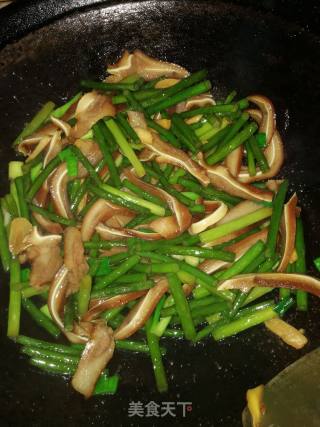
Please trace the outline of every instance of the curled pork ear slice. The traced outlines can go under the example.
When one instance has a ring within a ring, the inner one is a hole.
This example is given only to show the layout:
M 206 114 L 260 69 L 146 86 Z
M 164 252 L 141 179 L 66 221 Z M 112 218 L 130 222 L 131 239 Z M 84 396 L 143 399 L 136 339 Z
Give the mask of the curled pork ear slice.
M 53 123 L 64 133 L 67 138 L 70 134 L 71 130 L 71 126 L 66 121 L 56 118 L 53 116 L 50 117 L 50 118 Z
M 241 169 L 242 162 L 243 156 L 243 147 L 241 146 L 234 150 L 227 156 L 225 160 L 225 164 L 228 170 L 232 176 L 237 177 Z
M 72 218 L 72 214 L 70 208 L 67 190 L 67 185 L 69 180 L 69 176 L 67 172 L 67 167 L 66 163 L 62 163 L 56 170 L 53 175 L 50 184 L 50 192 L 53 205 L 55 210 L 57 214 L 65 218 Z
M 168 282 L 166 278 L 160 280 L 154 287 L 150 289 L 147 293 L 131 310 L 122 323 L 115 331 L 115 339 L 119 339 L 119 340 L 127 338 L 132 335 L 137 331 L 144 325 L 151 315 L 162 296 L 167 292 L 168 288 Z
M 236 196 L 240 197 L 244 199 L 256 201 L 264 201 L 271 202 L 273 196 L 272 192 L 265 190 L 239 182 L 237 179 L 230 174 L 227 168 L 221 165 L 211 167 L 207 165 L 205 167 L 208 175 L 213 186 L 230 194 Z M 200 163 L 204 166 L 204 161 Z
M 103 223 L 112 217 L 117 215 L 128 214 L 132 213 L 128 209 L 115 205 L 112 203 L 102 199 L 100 199 L 93 204 L 84 217 L 82 224 L 81 233 L 83 241 L 88 241 L 94 233 L 97 225 L 100 223 Z
M 135 128 L 136 131 L 142 143 L 151 151 L 155 153 L 157 162 L 162 163 L 168 163 L 182 168 L 188 171 L 192 175 L 196 177 L 203 185 L 207 186 L 210 181 L 203 167 L 198 164 L 185 153 L 184 151 L 174 147 L 167 143 L 161 140 L 157 134 L 148 130 L 140 128 Z
M 189 73 L 181 66 L 171 63 L 152 58 L 139 50 L 135 50 L 132 54 L 126 51 L 116 64 L 110 65 L 108 66 L 107 71 L 110 75 L 106 79 L 107 82 L 113 83 L 118 82 L 124 78 L 132 74 L 137 74 L 145 80 L 149 81 L 163 76 L 177 78 L 181 78 L 186 77 Z
M 320 297 L 320 283 L 319 279 L 309 276 L 299 274 L 277 273 L 265 273 L 261 274 L 257 273 L 251 274 L 243 274 L 222 282 L 218 289 L 218 290 L 233 289 L 239 289 L 243 291 L 247 291 L 254 287 L 286 288 L 302 290 L 310 293 L 316 296 Z
M 65 331 L 64 326 L 63 320 L 61 316 L 63 312 L 67 293 L 68 289 L 68 274 L 69 272 L 65 265 L 62 265 L 56 274 L 50 286 L 48 298 L 48 308 L 50 313 L 53 320 L 68 339 L 71 343 L 82 343 L 82 344 L 87 342 L 90 334 L 90 328 L 75 324 L 74 325 L 73 331 Z M 89 324 L 85 326 L 90 326 L 90 322 Z
M 296 224 L 296 208 L 298 199 L 295 193 L 288 202 L 284 206 L 280 229 L 282 252 L 282 256 L 280 264 L 277 271 L 284 272 L 289 264 L 290 260 L 295 248 Z
M 110 98 L 95 91 L 86 93 L 82 96 L 78 103 L 74 116 L 77 120 L 75 126 L 71 129 L 70 134 L 70 138 L 76 139 L 80 138 L 88 132 L 96 122 L 106 116 L 114 116 L 116 112 L 115 107 L 113 106 Z
M 51 282 L 60 268 L 63 262 L 60 251 L 61 235 L 53 235 L 43 236 L 39 234 L 37 227 L 33 227 L 33 229 L 26 239 L 26 242 L 28 246 L 26 250 L 27 257 L 31 264 L 30 285 L 36 287 L 40 287 Z
M 211 94 L 209 94 L 205 93 L 197 96 L 195 96 L 186 101 L 180 103 L 176 105 L 175 110 L 178 114 L 179 113 L 191 110 L 193 108 L 198 108 L 207 106 L 211 105 L 215 105 L 215 102 Z
M 143 291 L 132 292 L 115 296 L 110 298 L 104 299 L 91 300 L 90 307 L 87 313 L 83 316 L 83 320 L 90 321 L 98 317 L 104 311 L 124 305 L 131 301 L 135 300 L 146 294 L 149 291 L 145 290 L 141 290 Z
M 266 134 L 266 142 L 268 146 L 273 136 L 276 126 L 275 115 L 275 111 L 271 100 L 264 96 L 256 94 L 257 95 L 252 95 L 246 98 L 251 102 L 258 106 L 261 112 L 262 116 L 262 121 L 261 119 L 259 130 Z
M 24 140 L 20 143 L 18 147 L 18 151 L 27 157 L 26 163 L 27 163 L 32 160 L 36 157 L 47 148 L 50 142 L 51 138 L 50 136 L 44 136 L 42 137 L 31 137 Z
M 76 371 L 72 379 L 72 385 L 74 389 L 88 398 L 92 395 L 97 381 L 99 377 L 111 359 L 114 353 L 115 343 L 112 329 L 108 327 L 104 321 L 98 321 L 93 324 L 93 329 L 83 352 Z
M 227 214 L 228 210 L 227 205 L 220 201 L 214 202 L 208 201 L 204 201 L 205 206 L 207 215 L 199 221 L 192 223 L 189 229 L 189 234 L 198 234 L 203 231 L 212 226 L 218 222 Z
M 68 292 L 71 293 L 77 292 L 79 289 L 80 282 L 84 276 L 88 273 L 89 267 L 86 258 L 84 254 L 84 248 L 81 236 L 81 232 L 75 227 L 67 227 L 64 232 L 64 263 L 68 270 L 68 282 L 69 280 Z

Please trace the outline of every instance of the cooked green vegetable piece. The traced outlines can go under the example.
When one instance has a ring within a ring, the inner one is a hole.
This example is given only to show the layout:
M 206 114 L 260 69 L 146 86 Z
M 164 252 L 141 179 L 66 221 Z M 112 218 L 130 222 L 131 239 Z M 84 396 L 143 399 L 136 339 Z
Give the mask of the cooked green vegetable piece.
M 122 191 L 110 186 L 107 184 L 102 184 L 101 187 L 103 190 L 113 195 L 135 204 L 143 207 L 147 209 L 153 214 L 160 216 L 164 216 L 165 212 L 165 210 L 162 206 L 158 206 L 158 205 L 154 203 L 131 194 L 127 192 Z
M 254 134 L 258 128 L 257 123 L 249 123 L 227 143 L 222 145 L 218 147 L 216 151 L 209 156 L 206 160 L 209 165 L 213 165 L 225 159 L 225 157 L 246 141 L 248 140 L 250 136 Z
M 182 284 L 178 278 L 175 274 L 168 274 L 168 278 L 169 288 L 174 300 L 177 312 L 181 322 L 185 337 L 190 340 L 193 341 L 195 338 L 196 333 L 191 314 L 190 308 L 182 288 Z
M 271 217 L 266 245 L 266 256 L 271 257 L 274 255 L 276 247 L 278 233 L 279 231 L 280 223 L 284 205 L 286 195 L 288 188 L 288 180 L 284 180 L 281 184 L 277 193 L 275 196 L 273 203 L 273 208 Z
M 20 325 L 21 303 L 21 291 L 15 290 L 15 286 L 20 282 L 20 265 L 18 259 L 10 259 L 10 288 L 9 299 L 8 320 L 7 335 L 10 337 L 15 337 L 19 335 Z
M 245 142 L 245 147 L 247 155 L 247 161 L 248 171 L 250 176 L 255 176 L 256 174 L 256 168 L 255 159 L 252 148 L 248 141 Z
M 64 375 L 71 375 L 75 373 L 76 367 L 73 365 L 68 364 L 60 362 L 58 362 L 52 359 L 46 359 L 38 357 L 32 357 L 30 360 L 30 364 L 48 373 Z
M 13 146 L 17 145 L 25 138 L 29 136 L 37 130 L 45 121 L 49 116 L 55 107 L 55 104 L 50 101 L 43 105 L 43 106 L 28 124 L 26 124 L 26 125 L 22 131 L 18 136 L 13 143 Z
M 79 355 L 72 355 L 64 353 L 52 351 L 53 350 L 42 349 L 35 347 L 23 347 L 21 350 L 22 353 L 27 355 L 31 357 L 46 359 L 49 359 L 58 363 L 64 363 L 74 367 L 76 367 L 80 359 Z
M 73 97 L 63 105 L 55 109 L 50 115 L 56 118 L 60 118 L 68 111 L 70 107 L 74 104 L 81 98 L 82 94 L 82 92 L 79 92 Z
M 243 270 L 249 266 L 252 262 L 254 260 L 259 257 L 263 250 L 264 250 L 265 246 L 263 242 L 259 240 L 251 247 L 236 261 L 232 265 L 232 266 L 225 270 L 215 274 L 215 277 L 221 280 L 227 280 L 243 272 Z
M 141 81 L 139 81 L 132 83 L 121 83 L 123 82 L 115 83 L 109 83 L 97 81 L 87 80 L 82 80 L 81 79 L 80 84 L 83 88 L 100 90 L 105 91 L 126 90 L 134 91 L 138 89 L 141 85 Z
M 65 150 L 62 153 L 68 150 L 79 160 L 87 171 L 92 180 L 94 181 L 96 185 L 100 185 L 101 184 L 101 180 L 98 174 L 87 158 L 75 145 L 71 145 Z
M 216 104 L 218 105 L 215 105 L 193 109 L 185 112 L 180 113 L 179 116 L 184 119 L 190 118 L 200 114 L 224 113 L 231 113 L 236 112 L 238 108 L 236 104 L 230 105 L 231 104 L 226 105 L 220 104 Z
M 132 128 L 127 119 L 127 115 L 123 112 L 119 113 L 118 113 L 116 117 L 119 123 L 129 137 L 134 143 L 138 144 L 141 142 L 137 134 L 133 128 Z
M 56 338 L 60 335 L 60 331 L 58 327 L 44 314 L 40 311 L 34 303 L 29 299 L 23 298 L 22 301 L 23 308 L 24 308 L 38 325 L 43 328 L 51 335 L 55 338 Z
M 109 117 L 105 122 L 107 127 L 113 136 L 116 142 L 119 146 L 123 155 L 126 156 L 132 165 L 138 177 L 142 177 L 146 174 L 143 166 L 121 131 L 115 120 Z
M 259 145 L 255 136 L 252 136 L 248 141 L 248 145 L 249 145 L 254 156 L 262 172 L 266 172 L 269 170 L 269 166 L 265 156 Z
M 146 113 L 151 116 L 153 114 L 160 111 L 164 110 L 190 98 L 190 97 L 199 95 L 211 89 L 211 82 L 207 80 L 202 82 L 181 91 L 172 96 L 159 101 L 159 102 L 153 104 L 146 109 Z
M 159 338 L 151 332 L 152 322 L 151 318 L 147 321 L 146 328 L 146 334 L 152 363 L 155 377 L 156 381 L 157 388 L 160 393 L 168 391 L 168 387 L 167 380 L 165 370 L 163 364 L 159 343 Z
M 77 356 L 80 355 L 84 347 L 84 346 L 67 345 L 56 343 L 51 343 L 46 341 L 33 338 L 22 335 L 20 335 L 16 338 L 16 342 L 23 346 L 46 350 L 58 353 Z
M 103 289 L 105 287 L 113 282 L 126 273 L 139 263 L 140 259 L 141 258 L 137 255 L 133 255 L 123 262 L 119 267 L 115 269 L 108 275 L 97 282 L 94 287 L 94 291 Z
M 147 118 L 146 120 L 148 127 L 152 129 L 157 131 L 162 139 L 167 142 L 171 143 L 174 147 L 178 148 L 182 147 L 180 143 L 173 133 L 163 127 L 152 120 Z
M 154 282 L 151 280 L 147 280 L 143 282 L 137 282 L 131 283 L 127 285 L 122 284 L 116 285 L 112 285 L 107 286 L 100 290 L 94 289 L 91 294 L 91 298 L 105 298 L 123 294 L 145 290 L 151 289 L 154 285 Z M 97 282 L 98 284 L 101 282 Z
M 202 150 L 204 153 L 208 153 L 211 149 L 217 146 L 218 146 L 219 143 L 224 140 L 224 139 L 229 132 L 230 128 L 231 125 L 227 125 L 227 126 L 221 129 L 210 138 L 208 139 L 207 143 L 206 143 L 202 146 Z
M 33 204 L 29 204 L 29 207 L 32 212 L 35 212 L 40 214 L 44 217 L 49 219 L 50 220 L 63 225 L 68 226 L 73 226 L 77 224 L 77 220 L 65 218 L 49 211 L 47 209 L 41 208 Z
M 98 380 L 93 394 L 96 395 L 111 394 L 115 394 L 117 391 L 120 378 L 117 374 L 112 376 L 111 377 L 104 373 L 102 373 Z
M 230 262 L 233 262 L 236 256 L 231 252 L 224 250 L 217 249 L 211 248 L 191 247 L 179 246 L 165 246 L 167 247 L 157 249 L 159 252 L 171 255 L 171 254 L 175 255 L 192 256 L 208 259 L 217 259 Z
M 100 198 L 108 200 L 117 205 L 122 206 L 134 211 L 141 213 L 150 213 L 150 211 L 146 208 L 136 203 L 134 203 L 127 198 L 128 197 L 125 198 L 112 194 L 104 188 L 100 187 L 96 187 L 93 185 L 89 183 L 87 188 L 89 192 Z
M 115 187 L 120 188 L 121 183 L 118 171 L 116 167 L 113 159 L 111 150 L 109 150 L 108 143 L 105 139 L 102 128 L 104 126 L 104 122 L 101 120 L 93 126 L 93 130 L 95 139 L 98 144 L 101 151 L 108 167 L 109 172 L 110 176 L 111 182 Z
M 229 234 L 235 231 L 240 230 L 248 226 L 256 223 L 271 216 L 273 212 L 273 208 L 265 207 L 246 215 L 241 217 L 224 224 L 216 226 L 209 230 L 203 232 L 199 234 L 201 242 L 206 243 L 213 241 L 221 237 Z
M 36 194 L 44 182 L 53 171 L 58 167 L 61 162 L 61 160 L 60 156 L 55 156 L 57 157 L 53 158 L 41 172 L 37 177 L 33 183 L 26 196 L 26 200 L 30 202 Z

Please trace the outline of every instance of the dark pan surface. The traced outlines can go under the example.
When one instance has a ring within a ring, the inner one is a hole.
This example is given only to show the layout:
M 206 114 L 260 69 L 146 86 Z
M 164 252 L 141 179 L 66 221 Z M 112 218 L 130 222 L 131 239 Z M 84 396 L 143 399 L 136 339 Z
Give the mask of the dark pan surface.
M 157 1 L 100 4 L 72 12 L 72 8 L 90 3 L 86 1 L 46 1 L 47 9 L 43 9 L 43 1 L 33 3 L 29 10 L 42 4 L 39 16 L 26 15 L 28 20 L 14 31 L 15 9 L 7 11 L 5 26 L 11 26 L 11 38 L 45 23 L 52 16 L 61 16 L 49 24 L 27 35 L 15 44 L 9 45 L 0 53 L 0 122 L 1 194 L 7 191 L 7 162 L 14 156 L 9 145 L 25 123 L 48 98 L 60 104 L 75 93 L 80 78 L 99 78 L 103 76 L 106 62 L 115 60 L 124 48 L 131 49 L 138 47 L 152 55 L 180 63 L 192 71 L 208 67 L 216 96 L 226 95 L 231 89 L 237 88 L 241 97 L 256 91 L 268 96 L 275 102 L 279 129 L 285 141 L 287 154 L 286 165 L 281 174 L 290 178 L 292 191 L 297 191 L 302 204 L 307 236 L 309 267 L 313 257 L 320 254 L 320 208 L 319 137 L 320 131 L 319 104 L 320 47 L 318 38 L 308 31 L 293 24 L 289 24 L 271 14 L 221 2 Z M 287 365 L 318 345 L 320 337 L 318 300 L 312 299 L 312 309 L 306 314 L 290 314 L 290 322 L 305 329 L 311 341 L 301 353 L 288 348 L 261 327 L 221 343 L 207 342 L 194 347 L 183 342 L 167 342 L 168 353 L 166 365 L 170 383 L 170 392 L 162 396 L 156 393 L 150 361 L 144 356 L 118 354 L 110 366 L 112 372 L 119 371 L 122 379 L 118 396 L 85 401 L 70 388 L 65 381 L 55 377 L 48 377 L 29 367 L 24 357 L 20 356 L 15 345 L 6 339 L 6 322 L 8 294 L 7 277 L 2 275 L 0 291 L 1 311 L 0 406 L 0 426 L 58 426 L 62 425 L 79 426 L 94 425 L 118 426 L 141 425 L 186 425 L 240 427 L 240 415 L 245 403 L 245 392 L 247 388 L 266 382 Z M 192 401 L 192 409 L 184 419 L 179 410 L 176 419 L 168 415 L 162 418 L 128 418 L 129 401 L 140 401 L 145 404 L 153 400 L 158 403 L 166 401 L 177 402 Z M 27 318 L 23 317 L 22 332 L 47 339 Z

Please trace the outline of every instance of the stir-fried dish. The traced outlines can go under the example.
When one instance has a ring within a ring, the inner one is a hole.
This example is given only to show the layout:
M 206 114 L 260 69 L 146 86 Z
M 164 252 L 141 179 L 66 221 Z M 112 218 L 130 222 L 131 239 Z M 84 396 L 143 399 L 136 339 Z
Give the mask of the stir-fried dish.
M 72 387 L 86 397 L 96 394 L 116 392 L 120 375 L 109 372 L 108 365 L 115 351 L 132 351 L 151 358 L 157 389 L 163 393 L 168 387 L 163 361 L 170 339 L 185 339 L 195 344 L 202 340 L 222 340 L 262 323 L 287 344 L 299 349 L 307 343 L 306 335 L 281 319 L 287 310 L 308 310 L 308 293 L 320 296 L 320 281 L 306 274 L 304 235 L 297 195 L 288 190 L 288 180 L 273 178 L 279 173 L 284 157 L 284 147 L 276 125 L 275 112 L 271 101 L 263 95 L 252 95 L 239 100 L 234 90 L 224 99 L 214 99 L 206 70 L 190 73 L 181 66 L 151 58 L 137 50 L 132 53 L 126 52 L 116 64 L 108 66 L 106 80 L 101 82 L 88 80 L 80 82 L 82 90 L 59 108 L 49 101 L 26 126 L 13 144 L 18 154 L 25 159 L 9 162 L 10 192 L 1 199 L 0 222 L 0 245 L 3 268 L 10 273 L 10 294 L 8 316 L 8 336 L 16 341 L 33 366 L 50 373 L 71 376 Z M 48 342 L 29 336 L 26 326 L 19 323 L 22 310 L 48 333 Z

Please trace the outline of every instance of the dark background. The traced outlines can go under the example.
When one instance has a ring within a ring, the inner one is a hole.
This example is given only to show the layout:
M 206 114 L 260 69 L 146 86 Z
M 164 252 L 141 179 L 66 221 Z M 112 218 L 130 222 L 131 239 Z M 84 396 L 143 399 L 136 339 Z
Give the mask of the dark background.
M 281 175 L 290 177 L 291 191 L 297 191 L 303 208 L 307 239 L 309 266 L 312 272 L 312 259 L 320 254 L 319 238 L 320 234 L 319 209 L 320 184 L 319 173 L 319 93 L 320 57 L 318 32 L 319 8 L 316 2 L 290 1 L 158 1 L 138 2 L 68 1 L 50 1 L 18 2 L 0 12 L 0 43 L 4 48 L 0 53 L 0 157 L 3 163 L 0 170 L 1 194 L 7 191 L 7 161 L 14 155 L 9 146 L 24 124 L 48 98 L 60 104 L 76 92 L 80 78 L 103 78 L 106 63 L 115 60 L 124 48 L 132 49 L 138 47 L 155 56 L 180 63 L 192 71 L 208 67 L 214 94 L 219 98 L 236 87 L 240 97 L 255 92 L 269 96 L 276 105 L 278 127 L 285 141 L 287 159 Z M 120 372 L 121 384 L 117 396 L 85 400 L 74 392 L 65 380 L 44 375 L 29 366 L 14 344 L 6 338 L 6 323 L 8 292 L 8 277 L 3 274 L 0 288 L 1 320 L 0 395 L 0 422 L 2 426 L 87 425 L 125 426 L 134 425 L 189 425 L 239 427 L 247 388 L 266 382 L 287 365 L 318 345 L 320 336 L 318 324 L 319 302 L 313 297 L 310 311 L 305 314 L 290 313 L 289 319 L 294 325 L 305 328 L 310 342 L 301 352 L 288 348 L 261 326 L 221 343 L 215 343 L 211 340 L 193 347 L 185 342 L 167 341 L 168 355 L 165 362 L 170 385 L 169 393 L 162 396 L 155 392 L 151 362 L 144 356 L 118 353 L 110 365 L 111 372 Z M 145 404 L 151 401 L 193 401 L 193 409 L 186 418 L 176 417 L 133 419 L 127 417 L 129 402 L 139 400 Z M 48 339 L 26 316 L 22 318 L 22 332 L 35 336 Z

